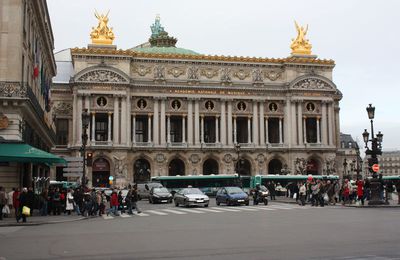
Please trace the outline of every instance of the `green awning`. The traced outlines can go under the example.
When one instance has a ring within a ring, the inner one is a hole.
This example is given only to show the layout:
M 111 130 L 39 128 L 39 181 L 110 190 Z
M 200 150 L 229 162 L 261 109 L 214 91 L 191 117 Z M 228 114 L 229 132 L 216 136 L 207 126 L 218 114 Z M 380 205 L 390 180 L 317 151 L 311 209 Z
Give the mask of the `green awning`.
M 19 143 L 7 143 L 5 144 L 0 144 L 0 162 L 20 162 L 43 163 L 52 164 L 57 163 L 66 163 L 66 161 L 62 158 L 31 146 L 27 144 Z

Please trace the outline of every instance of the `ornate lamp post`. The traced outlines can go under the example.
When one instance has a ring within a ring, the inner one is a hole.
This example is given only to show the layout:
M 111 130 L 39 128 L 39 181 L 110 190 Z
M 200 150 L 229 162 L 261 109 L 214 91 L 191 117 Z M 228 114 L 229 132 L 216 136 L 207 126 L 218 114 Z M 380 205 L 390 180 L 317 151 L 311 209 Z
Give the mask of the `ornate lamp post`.
M 347 160 L 345 157 L 343 164 L 343 178 L 348 178 L 347 173 L 347 168 L 348 162 L 347 164 Z
M 374 119 L 375 107 L 373 107 L 371 103 L 367 108 L 366 108 L 371 125 L 371 139 L 369 139 L 369 134 L 366 128 L 362 135 L 363 135 L 363 139 L 365 143 L 365 147 L 366 149 L 365 153 L 371 157 L 368 159 L 369 171 L 373 173 L 370 187 L 371 191 L 371 198 L 368 204 L 371 205 L 377 205 L 384 204 L 384 202 L 380 197 L 380 182 L 377 172 L 379 171 L 378 158 L 377 156 L 382 154 L 382 146 L 381 144 L 383 140 L 383 135 L 379 130 L 378 134 L 374 135 L 373 120 Z M 371 150 L 368 145 L 370 143 Z
M 234 146 L 236 154 L 237 152 L 237 157 L 235 161 L 235 170 L 238 175 L 238 186 L 241 186 L 242 181 L 241 178 L 241 160 L 240 151 L 241 147 L 238 143 Z
M 82 113 L 82 140 L 81 155 L 83 158 L 83 171 L 82 180 L 81 185 L 82 183 L 82 188 L 85 189 L 86 187 L 86 168 L 85 170 L 86 162 L 86 147 L 88 139 L 88 136 L 87 131 L 90 121 L 90 114 L 89 114 L 87 109 L 84 109 Z

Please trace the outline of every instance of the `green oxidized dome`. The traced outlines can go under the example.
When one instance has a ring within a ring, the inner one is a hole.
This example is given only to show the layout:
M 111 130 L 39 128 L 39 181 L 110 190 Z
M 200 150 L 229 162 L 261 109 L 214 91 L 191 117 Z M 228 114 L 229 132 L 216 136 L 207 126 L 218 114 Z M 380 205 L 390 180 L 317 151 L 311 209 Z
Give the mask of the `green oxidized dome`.
M 173 54 L 194 55 L 201 55 L 189 49 L 179 48 L 175 46 L 177 39 L 168 35 L 168 34 L 161 25 L 159 16 L 157 16 L 155 22 L 151 27 L 152 34 L 149 40 L 149 43 L 138 46 L 131 49 L 131 50 L 144 53 L 165 54 Z

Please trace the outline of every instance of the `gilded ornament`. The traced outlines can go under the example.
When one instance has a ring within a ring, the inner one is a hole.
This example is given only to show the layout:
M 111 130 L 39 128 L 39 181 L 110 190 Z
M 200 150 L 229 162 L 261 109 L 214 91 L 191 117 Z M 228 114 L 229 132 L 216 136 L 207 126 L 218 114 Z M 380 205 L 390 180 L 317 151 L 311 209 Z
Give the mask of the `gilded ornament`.
M 295 24 L 297 32 L 298 33 L 296 39 L 292 39 L 291 47 L 292 51 L 291 54 L 310 55 L 311 55 L 311 51 L 312 45 L 308 42 L 310 41 L 304 37 L 306 36 L 308 29 L 308 24 L 305 30 L 303 26 L 299 26 L 295 20 Z
M 281 75 L 282 73 L 282 71 L 276 71 L 273 70 L 265 72 L 265 76 L 272 81 L 273 81 L 277 80 Z
M 93 44 L 112 45 L 113 41 L 115 38 L 114 34 L 112 30 L 114 28 L 109 28 L 107 24 L 109 20 L 108 16 L 109 12 L 108 11 L 106 15 L 100 14 L 98 14 L 96 10 L 95 12 L 95 16 L 98 20 L 98 25 L 96 28 L 92 27 L 92 31 L 90 35 Z
M 209 79 L 213 78 L 218 75 L 218 71 L 211 68 L 206 68 L 201 70 L 201 75 L 207 77 Z
M 241 69 L 241 70 L 236 71 L 234 74 L 235 77 L 241 80 L 243 80 L 247 78 L 248 76 L 249 78 L 250 73 L 247 71 Z
M 182 68 L 178 67 L 172 67 L 174 68 L 170 68 L 168 71 L 168 74 L 172 75 L 176 78 L 183 74 L 184 74 L 185 71 Z
M 140 66 L 134 66 L 132 70 L 135 73 L 139 74 L 140 76 L 144 76 L 151 72 L 151 67 L 147 67 L 143 65 L 138 65 Z
M 5 114 L 1 113 L 0 116 L 0 129 L 6 129 L 9 125 L 9 120 L 7 116 Z

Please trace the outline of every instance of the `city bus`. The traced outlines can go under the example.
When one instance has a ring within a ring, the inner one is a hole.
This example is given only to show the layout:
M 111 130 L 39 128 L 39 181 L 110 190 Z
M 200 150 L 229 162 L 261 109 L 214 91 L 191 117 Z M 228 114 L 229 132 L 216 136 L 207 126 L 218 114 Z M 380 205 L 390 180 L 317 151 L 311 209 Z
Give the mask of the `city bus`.
M 237 174 L 227 175 L 214 175 L 198 175 L 176 176 L 160 176 L 152 177 L 152 181 L 161 183 L 165 187 L 171 192 L 175 192 L 180 189 L 190 186 L 198 188 L 206 194 L 210 196 L 214 196 L 220 187 L 231 186 L 238 186 L 239 178 Z

